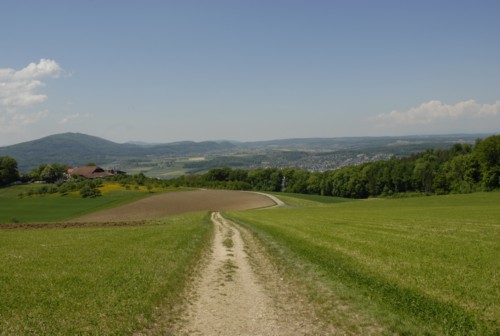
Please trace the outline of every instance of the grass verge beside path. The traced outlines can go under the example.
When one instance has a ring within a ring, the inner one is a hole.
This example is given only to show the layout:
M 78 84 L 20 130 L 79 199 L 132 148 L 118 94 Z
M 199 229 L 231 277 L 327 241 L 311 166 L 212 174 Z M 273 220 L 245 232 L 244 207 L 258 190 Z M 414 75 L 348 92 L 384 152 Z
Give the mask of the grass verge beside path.
M 205 213 L 193 213 L 155 220 L 146 226 L 54 229 L 20 229 L 0 232 L 0 334 L 10 335 L 15 334 L 63 334 L 124 335 L 149 326 L 161 312 L 169 311 L 182 302 L 183 289 L 188 278 L 211 236 L 212 228 L 209 216 Z
M 268 193 L 276 196 L 288 205 L 298 207 L 317 207 L 323 205 L 333 204 L 358 201 L 359 200 L 338 197 L 324 196 L 319 195 L 287 193 L 275 192 Z
M 268 247 L 284 267 L 291 270 L 299 263 L 305 264 L 322 278 L 325 285 L 342 297 L 350 298 L 352 304 L 364 314 L 371 314 L 390 332 L 408 334 L 494 335 L 500 333 L 500 286 L 498 282 L 500 271 L 500 192 L 439 196 L 402 199 L 376 199 L 327 205 L 310 203 L 304 208 L 262 210 L 228 213 L 229 217 L 251 229 Z M 294 273 L 307 282 L 308 272 Z

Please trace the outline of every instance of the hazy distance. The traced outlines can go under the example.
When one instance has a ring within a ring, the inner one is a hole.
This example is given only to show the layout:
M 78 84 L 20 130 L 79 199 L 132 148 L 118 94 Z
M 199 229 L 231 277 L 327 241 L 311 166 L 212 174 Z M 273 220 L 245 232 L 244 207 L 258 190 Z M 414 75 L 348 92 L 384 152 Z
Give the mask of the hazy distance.
M 2 12 L 8 13 L 0 22 L 2 52 L 0 56 L 0 147 L 59 133 L 78 132 L 99 136 L 116 142 L 139 141 L 159 143 L 187 140 L 197 141 L 222 139 L 244 141 L 292 138 L 463 133 L 494 133 L 500 131 L 500 21 L 497 17 L 499 1 L 458 2 L 454 1 L 422 1 L 414 2 L 380 1 L 343 2 L 333 1 L 228 1 L 76 2 L 3 1 Z

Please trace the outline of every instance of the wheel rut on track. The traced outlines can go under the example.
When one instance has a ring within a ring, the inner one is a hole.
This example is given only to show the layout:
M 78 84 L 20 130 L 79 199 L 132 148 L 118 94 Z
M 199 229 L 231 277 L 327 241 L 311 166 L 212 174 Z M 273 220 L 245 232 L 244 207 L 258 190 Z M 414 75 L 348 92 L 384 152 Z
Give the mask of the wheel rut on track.
M 288 307 L 284 307 L 276 302 L 276 296 L 266 284 L 269 277 L 274 278 L 269 283 L 280 281 L 278 273 L 273 273 L 268 265 L 259 264 L 259 271 L 255 272 L 256 263 L 262 256 L 250 259 L 247 253 L 250 244 L 255 244 L 242 237 L 248 235 L 242 228 L 226 219 L 220 213 L 216 212 L 211 215 L 215 228 L 215 233 L 210 257 L 195 282 L 193 297 L 185 315 L 179 334 L 186 335 L 299 335 L 310 334 L 314 332 L 310 321 L 301 312 L 297 302 L 286 303 Z M 260 267 L 266 268 L 267 277 L 262 276 Z M 250 247 L 251 253 L 257 253 L 255 249 Z

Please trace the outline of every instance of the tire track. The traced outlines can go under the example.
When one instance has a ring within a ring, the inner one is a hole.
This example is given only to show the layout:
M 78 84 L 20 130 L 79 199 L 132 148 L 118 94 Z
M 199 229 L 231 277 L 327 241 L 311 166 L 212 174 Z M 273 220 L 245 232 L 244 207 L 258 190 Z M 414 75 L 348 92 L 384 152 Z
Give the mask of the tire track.
M 193 335 L 298 335 L 306 334 L 297 329 L 297 324 L 289 321 L 277 307 L 272 297 L 260 281 L 258 276 L 249 261 L 240 229 L 236 225 L 225 219 L 218 213 L 212 213 L 212 220 L 215 226 L 215 234 L 210 258 L 195 285 L 195 291 L 194 300 L 188 308 L 185 320 L 180 329 L 180 334 Z

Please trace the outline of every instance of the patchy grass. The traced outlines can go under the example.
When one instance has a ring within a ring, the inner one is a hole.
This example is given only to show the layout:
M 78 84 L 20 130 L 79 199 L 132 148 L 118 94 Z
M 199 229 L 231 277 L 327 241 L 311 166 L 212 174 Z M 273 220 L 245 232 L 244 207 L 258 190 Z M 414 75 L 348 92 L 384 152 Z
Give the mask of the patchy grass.
M 210 240 L 212 227 L 209 216 L 203 213 L 195 213 L 157 220 L 146 226 L 59 229 L 11 230 L 0 232 L 0 334 L 70 335 L 83 334 L 119 335 L 132 333 L 148 326 L 157 318 L 160 311 L 167 312 L 183 301 L 182 294 L 186 281 L 203 250 Z
M 375 199 L 326 205 L 309 201 L 305 208 L 275 209 L 229 213 L 229 217 L 251 229 L 267 246 L 285 268 L 292 269 L 299 263 L 305 264 L 321 278 L 324 285 L 341 297 L 349 298 L 360 314 L 371 315 L 385 327 L 388 333 L 409 334 L 493 335 L 500 332 L 500 286 L 498 280 L 500 273 L 500 192 L 437 196 L 402 199 Z M 308 271 L 297 275 L 307 281 Z
M 162 187 L 152 186 L 148 188 L 148 186 L 144 185 L 130 185 L 124 184 L 126 185 L 116 182 L 106 182 L 98 189 L 104 194 L 106 194 L 110 192 L 121 191 L 128 191 L 130 190 L 141 191 L 145 192 L 146 191 L 151 193 L 168 191 L 166 190 L 170 190 Z
M 233 248 L 234 244 L 232 239 L 230 238 L 225 238 L 223 242 L 223 244 L 226 248 L 230 249 Z
M 225 261 L 222 267 L 222 269 L 224 276 L 225 281 L 233 281 L 233 276 L 238 268 L 238 267 L 232 260 L 228 260 L 226 261 Z

